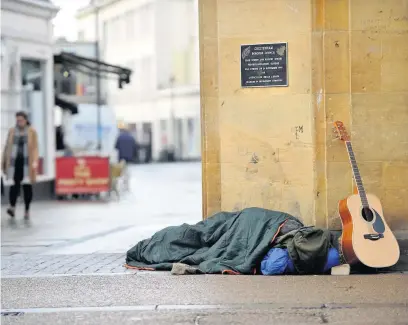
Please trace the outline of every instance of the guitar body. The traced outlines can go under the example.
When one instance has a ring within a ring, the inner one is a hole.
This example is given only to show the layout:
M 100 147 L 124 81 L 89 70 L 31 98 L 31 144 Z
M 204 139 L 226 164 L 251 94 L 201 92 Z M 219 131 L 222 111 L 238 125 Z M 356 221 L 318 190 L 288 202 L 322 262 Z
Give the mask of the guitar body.
M 343 230 L 341 239 L 342 252 L 347 263 L 351 265 L 360 262 L 369 267 L 376 268 L 390 267 L 398 262 L 400 254 L 399 246 L 395 237 L 385 221 L 383 217 L 383 211 L 380 200 L 374 195 L 370 194 L 366 194 L 370 210 L 372 214 L 368 221 L 365 219 L 360 197 L 358 194 L 339 201 L 339 212 L 342 222 Z

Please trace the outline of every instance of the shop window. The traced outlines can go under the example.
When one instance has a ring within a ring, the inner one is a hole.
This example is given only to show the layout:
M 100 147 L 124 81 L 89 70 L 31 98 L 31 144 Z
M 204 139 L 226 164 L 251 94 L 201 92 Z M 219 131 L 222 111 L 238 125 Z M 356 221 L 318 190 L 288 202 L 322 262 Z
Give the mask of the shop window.
M 45 77 L 45 66 L 44 62 L 35 60 L 29 60 L 23 59 L 21 62 L 21 80 L 23 91 L 23 105 L 22 109 L 27 112 L 31 125 L 36 129 L 38 137 L 39 151 L 40 160 L 39 163 L 39 173 L 42 174 L 46 173 L 44 161 L 47 154 L 46 129 L 47 131 L 46 122 L 46 100 Z

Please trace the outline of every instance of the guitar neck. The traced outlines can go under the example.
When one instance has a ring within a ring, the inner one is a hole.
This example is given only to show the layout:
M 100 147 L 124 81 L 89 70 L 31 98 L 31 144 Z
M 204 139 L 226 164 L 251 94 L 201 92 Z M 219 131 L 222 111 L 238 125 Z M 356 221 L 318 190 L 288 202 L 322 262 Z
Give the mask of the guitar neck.
M 368 202 L 362 179 L 357 164 L 353 150 L 352 145 L 350 141 L 346 141 L 345 143 L 347 150 L 352 169 L 354 178 L 363 207 L 369 207 Z

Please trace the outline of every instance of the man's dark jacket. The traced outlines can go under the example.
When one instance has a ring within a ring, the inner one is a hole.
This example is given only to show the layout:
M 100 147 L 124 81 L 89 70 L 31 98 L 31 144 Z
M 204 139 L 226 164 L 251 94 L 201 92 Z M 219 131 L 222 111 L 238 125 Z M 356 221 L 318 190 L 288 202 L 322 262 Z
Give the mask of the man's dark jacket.
M 136 151 L 137 144 L 135 139 L 130 132 L 129 132 L 125 130 L 121 130 L 116 142 L 116 146 L 114 147 L 118 150 L 119 156 L 119 160 L 124 160 L 127 162 L 132 162 L 134 159 Z

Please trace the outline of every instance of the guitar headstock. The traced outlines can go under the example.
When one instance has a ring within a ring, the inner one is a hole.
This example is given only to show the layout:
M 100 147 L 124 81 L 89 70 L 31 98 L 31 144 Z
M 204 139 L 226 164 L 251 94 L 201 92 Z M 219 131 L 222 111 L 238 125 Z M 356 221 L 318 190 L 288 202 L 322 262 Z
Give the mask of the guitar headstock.
M 335 132 L 336 132 L 339 139 L 343 141 L 350 141 L 350 138 L 344 125 L 341 121 L 336 121 L 334 122 L 334 126 Z

